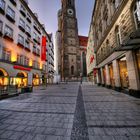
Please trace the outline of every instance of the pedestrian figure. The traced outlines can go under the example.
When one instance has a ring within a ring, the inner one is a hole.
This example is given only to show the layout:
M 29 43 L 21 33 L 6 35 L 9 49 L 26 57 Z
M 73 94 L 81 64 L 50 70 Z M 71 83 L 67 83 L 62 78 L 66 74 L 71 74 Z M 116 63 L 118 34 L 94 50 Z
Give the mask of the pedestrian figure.
M 81 85 L 82 83 L 82 76 L 81 78 Z

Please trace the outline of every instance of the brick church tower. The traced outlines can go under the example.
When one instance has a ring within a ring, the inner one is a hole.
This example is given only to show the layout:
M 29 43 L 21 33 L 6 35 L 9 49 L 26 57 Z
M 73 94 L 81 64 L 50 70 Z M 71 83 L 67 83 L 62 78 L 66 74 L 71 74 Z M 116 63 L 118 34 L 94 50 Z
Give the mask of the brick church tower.
M 80 49 L 79 45 L 78 30 L 76 14 L 75 5 L 75 0 L 61 0 L 62 3 L 61 16 L 60 18 L 60 9 L 59 11 L 59 15 L 58 19 L 61 33 L 61 69 L 61 76 L 62 80 L 66 78 L 68 79 L 75 78 L 80 76 L 81 69 L 80 62 Z

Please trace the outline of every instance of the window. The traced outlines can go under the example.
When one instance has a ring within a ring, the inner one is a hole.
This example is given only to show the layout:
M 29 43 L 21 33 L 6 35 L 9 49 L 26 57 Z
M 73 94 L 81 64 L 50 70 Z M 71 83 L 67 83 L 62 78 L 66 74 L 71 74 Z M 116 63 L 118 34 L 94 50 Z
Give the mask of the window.
M 3 24 L 2 20 L 1 22 L 0 20 L 0 32 L 2 32 Z
M 35 68 L 39 68 L 39 63 L 37 61 L 33 61 L 33 67 Z
M 121 43 L 121 38 L 120 29 L 118 25 L 115 30 L 116 40 L 117 47 L 119 47 Z
M 136 27 L 136 28 L 140 28 L 140 0 L 136 0 L 138 1 L 135 3 L 133 14 L 134 12 L 134 16 Z
M 31 29 L 27 24 L 26 26 L 26 31 L 29 33 L 31 33 Z
M 5 8 L 5 1 L 4 0 L 0 0 L 0 8 L 4 10 Z
M 15 19 L 15 14 L 14 10 L 13 10 L 8 6 L 7 10 L 7 14 L 13 19 Z
M 25 24 L 24 20 L 20 18 L 19 23 L 20 26 L 24 28 L 25 28 Z
M 25 55 L 24 60 L 24 65 L 28 66 L 29 64 L 29 57 L 28 59 Z
M 23 56 L 21 55 L 17 55 L 17 63 L 24 65 L 23 64 L 24 60 L 23 62 Z
M 25 47 L 30 50 L 30 46 L 29 42 L 26 41 L 25 43 Z
M 13 37 L 13 29 L 11 29 L 7 24 L 5 27 L 5 32 L 4 30 L 5 34 L 6 35 L 10 37 Z
M 34 32 L 33 36 L 35 40 L 36 38 L 37 40 L 37 34 Z
M 41 49 L 37 48 L 37 54 L 40 55 L 40 50 Z
M 71 75 L 75 74 L 74 73 L 74 66 L 71 66 Z
M 31 22 L 31 15 L 30 17 L 29 13 L 27 13 L 27 17 Z
M 20 10 L 24 12 L 26 11 L 24 7 L 23 6 L 22 4 Z
M 3 50 L 2 56 L 3 54 L 2 58 L 5 60 L 10 61 L 11 59 L 11 52 L 6 50 Z
M 24 45 L 24 37 L 20 35 L 18 35 L 18 42 L 23 45 Z

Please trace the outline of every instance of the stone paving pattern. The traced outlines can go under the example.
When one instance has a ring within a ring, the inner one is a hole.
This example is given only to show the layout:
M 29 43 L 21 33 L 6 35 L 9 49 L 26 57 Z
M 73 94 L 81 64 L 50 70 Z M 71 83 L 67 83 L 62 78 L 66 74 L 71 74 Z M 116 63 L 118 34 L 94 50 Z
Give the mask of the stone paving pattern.
M 135 98 L 125 94 L 101 87 L 96 87 L 91 84 L 87 83 L 83 83 L 81 89 L 82 89 L 80 94 L 78 95 L 79 83 L 73 83 L 63 84 L 48 86 L 45 90 L 44 88 L 35 90 L 33 93 L 28 93 L 15 97 L 3 100 L 0 101 L 0 140 L 70 140 L 73 129 L 72 130 L 73 126 L 78 125 L 74 133 L 79 135 L 72 140 L 81 140 L 78 136 L 85 131 L 80 131 L 79 124 L 76 122 L 80 122 L 80 118 L 84 118 L 86 124 L 80 126 L 87 126 L 86 130 L 88 130 L 88 134 L 85 135 L 89 137 L 89 140 L 140 140 L 140 99 Z M 77 120 L 74 120 L 76 115 Z
M 60 85 L 48 86 L 45 91 L 44 89 L 36 90 L 32 93 L 28 93 L 20 95 L 20 96 L 0 101 L 0 140 L 70 140 L 72 125 L 73 127 L 73 121 L 78 91 L 79 85 L 78 83 L 71 83 L 67 84 L 62 84 Z
M 89 139 L 92 140 L 140 140 L 140 100 L 125 94 L 117 92 L 113 90 L 107 89 L 102 87 L 98 87 L 86 84 L 82 86 L 82 90 L 84 99 L 84 103 L 86 116 L 88 128 Z

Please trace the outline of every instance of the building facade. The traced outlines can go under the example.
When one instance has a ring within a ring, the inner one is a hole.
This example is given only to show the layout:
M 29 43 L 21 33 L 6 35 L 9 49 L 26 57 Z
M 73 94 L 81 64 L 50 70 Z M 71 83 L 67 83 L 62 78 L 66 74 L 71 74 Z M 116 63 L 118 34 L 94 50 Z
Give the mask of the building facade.
M 62 7 L 61 12 L 59 11 L 61 14 L 61 16 L 59 16 L 59 20 L 58 21 L 60 26 L 61 36 L 61 41 L 62 45 L 61 50 L 61 76 L 62 80 L 67 79 L 75 79 L 79 76 L 80 76 L 81 69 L 80 66 L 80 51 L 79 46 L 78 31 L 76 15 L 75 4 L 75 0 L 62 0 Z
M 96 74 L 96 58 L 94 50 L 94 44 L 93 33 L 93 29 L 91 24 L 89 31 L 88 37 L 87 50 L 86 58 L 87 68 L 87 72 L 88 80 L 92 82 L 97 83 Z
M 79 43 L 80 49 L 81 61 L 80 59 L 81 63 L 81 72 L 83 77 L 86 77 L 87 75 L 87 65 L 86 67 L 87 63 L 86 65 L 86 59 L 87 47 L 88 37 L 84 36 L 79 36 Z
M 140 96 L 139 91 L 140 93 L 140 28 L 140 0 L 101 0 L 96 0 L 95 5 L 93 12 L 92 23 L 94 41 L 94 45 L 96 56 L 96 65 L 98 68 L 98 83 L 104 86 L 111 87 L 117 90 L 123 90 L 128 92 L 133 95 Z
M 49 40 L 48 39 L 48 35 L 43 25 L 39 22 L 37 14 L 34 14 L 29 7 L 27 1 L 21 0 L 0 0 L 0 86 L 6 88 L 7 85 L 16 86 L 20 88 L 21 87 L 25 87 L 30 85 L 37 86 L 46 82 L 47 74 L 46 49 L 45 51 L 46 40 Z M 46 39 L 42 41 L 42 35 Z
M 47 83 L 52 84 L 53 83 L 54 75 L 54 49 L 53 38 L 52 34 L 48 34 L 49 38 L 48 37 L 47 51 L 47 57 L 48 61 L 47 59 L 48 64 L 47 62 L 48 72 L 48 79 Z

